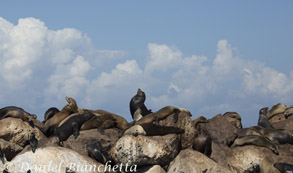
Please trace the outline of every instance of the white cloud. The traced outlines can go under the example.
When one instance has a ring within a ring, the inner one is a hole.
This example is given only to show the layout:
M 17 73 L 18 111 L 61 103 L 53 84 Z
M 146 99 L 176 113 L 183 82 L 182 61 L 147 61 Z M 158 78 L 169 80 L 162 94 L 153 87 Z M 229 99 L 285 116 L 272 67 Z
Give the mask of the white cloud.
M 187 57 L 176 47 L 151 43 L 147 46 L 148 54 L 144 65 L 139 64 L 135 59 L 129 60 L 125 51 L 121 50 L 97 50 L 87 35 L 73 28 L 68 28 L 57 30 L 49 30 L 42 21 L 32 18 L 20 19 L 16 25 L 11 23 L 0 17 L 0 88 L 2 92 L 0 96 L 0 104 L 29 105 L 32 109 L 43 113 L 50 106 L 62 107 L 65 103 L 64 96 L 70 96 L 75 98 L 80 106 L 95 109 L 105 109 L 116 113 L 120 113 L 130 120 L 129 107 L 129 102 L 132 96 L 136 94 L 137 88 L 142 88 L 147 94 L 146 106 L 154 111 L 166 105 L 173 105 L 188 108 L 195 116 L 202 115 L 210 116 L 228 111 L 244 112 L 256 121 L 259 107 L 264 104 L 273 104 L 278 102 L 287 101 L 293 96 L 293 73 L 289 75 L 267 66 L 260 62 L 247 60 L 239 56 L 236 49 L 231 46 L 226 40 L 219 40 L 217 47 L 217 53 L 213 59 L 203 56 L 194 55 Z M 254 110 L 254 114 L 250 114 Z

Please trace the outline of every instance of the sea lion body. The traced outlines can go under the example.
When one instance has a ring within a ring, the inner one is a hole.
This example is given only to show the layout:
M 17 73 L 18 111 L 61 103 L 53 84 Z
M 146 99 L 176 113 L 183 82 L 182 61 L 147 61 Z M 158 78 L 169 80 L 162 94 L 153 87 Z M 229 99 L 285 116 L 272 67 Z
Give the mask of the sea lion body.
M 80 129 L 81 130 L 97 129 L 100 128 L 104 129 L 114 127 L 116 122 L 115 123 L 115 119 L 111 116 L 107 115 L 96 115 L 91 118 L 92 119 L 85 121 L 87 122 L 84 122 Z
M 187 109 L 175 107 L 176 106 L 168 106 L 161 108 L 159 111 L 149 114 L 145 116 L 136 122 L 135 123 L 135 124 L 139 124 L 152 123 L 153 121 L 157 121 L 163 119 L 172 114 L 175 113 L 174 118 L 174 123 L 176 119 L 175 117 L 177 117 L 178 120 L 178 115 L 180 112 L 184 112 L 190 116 L 192 116 L 190 112 Z
M 283 113 L 284 113 L 287 108 L 287 106 L 285 104 L 280 103 L 273 105 L 268 111 L 267 118 L 269 119 L 278 114 Z
M 80 128 L 84 122 L 88 120 L 94 116 L 94 115 L 88 112 L 86 112 L 86 113 L 74 116 L 70 118 L 63 124 L 60 127 L 56 128 L 55 133 L 54 132 L 53 136 L 58 136 L 60 141 L 66 141 L 73 133 L 76 139 L 77 135 L 78 136 Z
M 212 140 L 210 136 L 206 134 L 200 133 L 202 134 L 200 134 L 196 137 L 194 139 L 192 147 L 193 149 L 202 153 L 209 157 L 211 156 L 212 148 Z
M 292 164 L 284 163 L 276 163 L 275 162 L 274 167 L 280 171 L 282 173 L 292 173 L 293 171 L 293 165 Z
M 254 145 L 268 148 L 269 149 L 274 152 L 274 153 L 278 155 L 278 149 L 277 145 L 276 145 L 264 137 L 263 136 L 251 135 L 246 135 L 248 136 L 244 136 L 236 138 L 231 146 L 232 147 L 247 145 Z
M 258 126 L 265 128 L 268 128 L 273 129 L 273 127 L 269 120 L 267 116 L 268 112 L 268 107 L 263 107 L 265 108 L 260 109 L 259 113 Z
M 104 150 L 100 142 L 98 141 L 95 142 L 87 146 L 88 155 L 92 158 L 103 164 L 107 162 L 108 158 L 107 156 L 109 155 L 104 151 Z
M 57 113 L 52 117 L 45 122 L 45 129 L 47 136 L 49 136 L 53 134 L 56 128 L 61 121 L 71 114 L 74 113 L 78 112 L 78 108 L 76 102 L 73 98 L 67 97 L 66 98 L 68 104 L 63 107 L 61 111 Z
M 1 109 L 0 110 L 0 119 L 6 118 L 8 117 L 19 118 L 23 120 L 24 121 L 29 122 L 33 119 L 34 119 L 38 118 L 35 116 L 37 115 L 31 114 L 25 111 L 21 108 L 14 106 L 7 106 L 9 107 L 5 107 Z
M 180 134 L 184 133 L 184 130 L 176 127 L 167 126 L 163 126 L 157 125 L 151 123 L 147 123 L 145 124 L 135 125 L 131 127 L 124 132 L 124 135 L 131 135 L 138 136 L 136 135 L 153 136 L 161 136 L 169 134 Z
M 254 126 L 250 128 L 255 131 L 265 137 L 271 140 L 272 141 L 276 141 L 281 144 L 287 144 L 285 143 L 293 144 L 293 137 L 291 136 L 287 133 L 281 132 L 281 131 L 276 129 L 262 128 L 258 126 Z
M 49 119 L 55 115 L 56 113 L 60 112 L 58 108 L 54 107 L 52 107 L 48 109 L 44 114 L 44 119 L 43 123 L 44 123 Z
M 152 113 L 151 110 L 148 110 L 144 103 L 146 98 L 146 96 L 144 92 L 139 88 L 137 91 L 137 94 L 131 98 L 130 105 L 130 110 L 132 117 L 135 121 L 139 120 L 135 118 L 134 115 L 135 111 L 138 109 L 140 109 L 140 113 L 142 116 L 142 117 L 151 113 Z

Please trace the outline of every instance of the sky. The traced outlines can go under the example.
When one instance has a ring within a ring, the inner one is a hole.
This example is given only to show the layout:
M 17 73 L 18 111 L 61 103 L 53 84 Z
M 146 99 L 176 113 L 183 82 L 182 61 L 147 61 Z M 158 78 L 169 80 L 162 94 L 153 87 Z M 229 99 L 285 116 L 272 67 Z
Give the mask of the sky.
M 37 114 L 39 120 L 43 120 L 44 112 L 51 107 L 62 108 L 66 103 L 65 96 L 74 97 L 81 108 L 94 109 L 103 109 L 120 115 L 132 122 L 128 103 L 139 87 L 146 93 L 146 106 L 154 111 L 168 105 L 187 108 L 193 114 L 192 119 L 202 115 L 211 118 L 219 113 L 238 112 L 242 118 L 242 124 L 246 127 L 257 124 L 259 109 L 281 103 L 293 106 L 293 50 L 292 46 L 293 38 L 293 2 L 288 0 L 280 1 L 263 0 L 257 1 L 183 1 L 167 0 L 157 1 L 152 0 L 144 1 L 73 1 L 65 0 L 61 2 L 56 0 L 48 1 L 2 1 L 0 8 L 0 107 L 12 105 L 22 107 L 28 112 Z

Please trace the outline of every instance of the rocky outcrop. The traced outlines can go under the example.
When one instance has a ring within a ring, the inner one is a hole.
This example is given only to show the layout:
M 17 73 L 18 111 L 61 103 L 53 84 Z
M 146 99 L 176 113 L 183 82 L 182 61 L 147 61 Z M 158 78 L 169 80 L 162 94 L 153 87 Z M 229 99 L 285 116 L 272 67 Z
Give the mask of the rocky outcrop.
M 184 149 L 189 147 L 192 146 L 195 133 L 195 129 L 193 125 L 192 121 L 189 115 L 183 112 L 180 112 L 178 116 L 178 120 L 175 124 L 174 121 L 174 115 L 171 115 L 169 116 L 165 119 L 160 121 L 159 124 L 165 126 L 170 126 L 177 127 L 181 129 L 184 129 L 184 134 L 181 134 L 180 136 L 182 148 Z
M 3 140 L 9 141 L 23 147 L 28 144 L 28 141 L 32 132 L 33 132 L 36 134 L 36 138 L 39 140 L 46 137 L 45 136 L 38 128 L 33 128 L 26 122 L 20 119 L 16 118 L 5 118 L 0 121 L 0 138 L 5 139 Z
M 104 165 L 97 162 L 88 157 L 83 156 L 76 152 L 66 148 L 60 147 L 48 147 L 39 149 L 34 153 L 30 152 L 26 152 L 22 154 L 18 155 L 10 162 L 6 163 L 2 169 L 6 169 L 10 172 L 24 172 L 26 173 L 29 169 L 33 172 L 57 172 L 64 173 L 67 167 L 68 168 L 76 172 L 100 172 L 96 169 L 100 166 L 100 170 L 104 169 Z
M 159 165 L 151 165 L 153 166 L 148 166 L 138 169 L 138 173 L 166 173 L 166 171 Z
M 19 153 L 23 150 L 23 147 L 20 146 L 16 144 L 6 141 L 5 140 L 0 138 L 0 147 L 2 151 L 5 156 L 5 158 L 9 161 Z
M 120 164 L 120 163 L 124 164 L 141 166 L 152 165 L 165 165 L 169 163 L 173 160 L 179 151 L 179 139 L 178 135 L 172 134 L 162 136 L 151 136 L 153 137 L 137 135 L 137 137 L 130 135 L 126 135 L 120 138 L 112 148 L 111 155 L 115 162 Z
M 198 125 L 200 130 L 204 131 L 209 134 L 213 141 L 215 142 L 222 143 L 228 146 L 233 142 L 237 135 L 237 128 L 231 124 L 230 123 L 225 117 L 220 114 L 217 115 L 211 119 L 209 119 L 209 123 L 202 123 Z
M 227 173 L 231 172 L 229 170 L 221 166 L 214 161 L 208 158 L 204 155 L 203 154 L 196 151 L 189 149 L 185 149 L 187 150 L 182 150 L 170 164 L 169 168 L 168 169 L 168 173 L 175 173 L 190 172 L 199 173 L 203 172 L 210 173 L 219 173 L 223 172 Z

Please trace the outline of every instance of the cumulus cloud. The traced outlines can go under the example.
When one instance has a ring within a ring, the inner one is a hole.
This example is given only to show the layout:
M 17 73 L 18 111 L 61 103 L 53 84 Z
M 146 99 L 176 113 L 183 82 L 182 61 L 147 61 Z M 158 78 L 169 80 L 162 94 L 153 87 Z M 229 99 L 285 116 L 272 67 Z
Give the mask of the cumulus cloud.
M 80 106 L 95 109 L 104 109 L 123 115 L 130 121 L 129 106 L 130 98 L 136 94 L 137 87 L 143 89 L 147 95 L 146 105 L 150 108 L 156 110 L 167 105 L 172 105 L 188 108 L 195 116 L 204 115 L 208 117 L 228 111 L 236 111 L 245 115 L 244 121 L 257 121 L 258 110 L 262 106 L 268 106 L 278 102 L 287 102 L 293 95 L 293 74 L 286 74 L 267 66 L 261 62 L 248 60 L 238 55 L 237 50 L 226 40 L 220 40 L 217 45 L 217 53 L 214 58 L 203 56 L 194 55 L 186 57 L 177 47 L 163 44 L 150 43 L 147 45 L 148 55 L 146 55 L 145 64 L 139 64 L 137 60 L 128 58 L 128 53 L 122 50 L 97 50 L 87 35 L 73 28 L 66 28 L 58 30 L 49 30 L 43 22 L 34 18 L 28 18 L 20 19 L 17 24 L 13 24 L 0 17 L 0 79 L 1 83 L 0 88 L 2 92 L 0 96 L 0 104 L 4 106 L 10 105 L 30 105 L 26 107 L 41 116 L 49 106 L 56 106 L 60 108 L 66 103 L 64 97 L 69 96 L 74 97 Z

